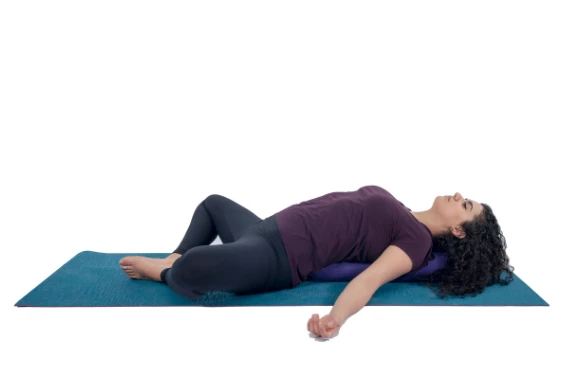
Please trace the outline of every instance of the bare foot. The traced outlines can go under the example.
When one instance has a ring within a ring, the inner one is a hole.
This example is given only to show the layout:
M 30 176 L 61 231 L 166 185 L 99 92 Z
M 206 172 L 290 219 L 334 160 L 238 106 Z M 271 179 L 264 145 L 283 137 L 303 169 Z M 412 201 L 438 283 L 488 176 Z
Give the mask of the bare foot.
M 163 259 L 161 258 L 155 258 L 143 257 L 145 258 L 151 262 L 156 263 L 160 265 L 166 265 L 166 267 L 171 267 L 175 260 L 176 259 L 168 257 Z
M 163 260 L 167 261 L 171 261 L 172 263 L 183 255 L 177 253 L 173 253 L 164 259 Z
M 129 257 L 141 257 L 146 259 L 153 263 L 155 263 L 161 265 L 166 265 L 166 267 L 164 268 L 171 267 L 174 262 L 176 258 L 170 256 L 166 258 L 155 258 L 140 256 L 126 256 Z
M 151 280 L 160 282 L 161 280 L 160 275 L 163 270 L 172 266 L 173 261 L 162 259 L 155 259 L 139 256 L 128 256 L 121 259 L 119 263 L 122 269 L 129 278 L 136 279 Z

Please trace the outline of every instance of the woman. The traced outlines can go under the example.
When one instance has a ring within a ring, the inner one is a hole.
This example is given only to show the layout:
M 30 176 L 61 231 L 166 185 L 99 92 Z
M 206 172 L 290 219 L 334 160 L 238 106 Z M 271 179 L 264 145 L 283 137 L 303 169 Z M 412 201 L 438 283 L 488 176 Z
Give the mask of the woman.
M 432 250 L 444 252 L 447 256 L 446 267 L 425 278 L 424 282 L 440 296 L 476 294 L 496 282 L 505 285 L 511 281 L 513 269 L 505 252 L 506 243 L 492 210 L 488 205 L 464 198 L 458 193 L 452 196 L 437 196 L 429 210 L 414 213 L 383 188 L 371 184 L 354 191 L 334 192 L 291 206 L 263 220 L 242 206 L 221 195 L 210 195 L 196 208 L 189 227 L 180 244 L 165 260 L 131 255 L 120 260 L 121 269 L 131 278 L 153 280 L 166 283 L 178 294 L 195 299 L 207 292 L 214 291 L 249 294 L 293 288 L 326 266 L 343 261 L 369 263 L 369 267 L 349 283 L 334 305 L 332 311 L 321 319 L 315 313 L 308 322 L 308 331 L 325 338 L 334 336 L 346 319 L 365 305 L 380 286 L 409 272 L 414 272 L 426 265 L 433 256 Z M 507 271 L 510 279 L 500 280 L 501 271 Z M 210 245 L 218 235 L 223 244 Z

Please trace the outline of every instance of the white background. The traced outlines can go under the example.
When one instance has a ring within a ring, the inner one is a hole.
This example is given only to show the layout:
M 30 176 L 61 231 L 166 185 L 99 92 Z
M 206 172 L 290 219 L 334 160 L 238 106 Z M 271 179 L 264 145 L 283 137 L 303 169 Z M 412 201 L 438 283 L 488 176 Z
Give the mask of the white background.
M 3 2 L 0 8 L 0 112 L 2 303 L 2 382 L 19 383 L 47 380 L 62 383 L 178 382 L 244 380 L 255 382 L 407 382 L 478 383 L 520 381 L 567 383 L 573 381 L 574 316 L 569 312 L 573 303 L 574 233 L 573 141 L 567 137 L 575 127 L 575 9 L 569 1 L 405 1 L 401 2 L 355 1 L 112 1 L 47 1 Z M 224 194 L 264 218 L 292 204 L 334 191 L 352 190 L 372 184 L 383 186 L 414 211 L 428 209 L 437 195 L 459 193 L 492 206 L 508 242 L 508 253 L 516 274 L 549 303 L 549 307 L 365 307 L 347 322 L 338 336 L 327 342 L 317 342 L 309 336 L 305 326 L 312 313 L 327 314 L 331 307 L 34 309 L 12 307 L 16 302 L 76 254 L 85 250 L 114 253 L 171 252 L 179 244 L 197 205 L 209 194 Z

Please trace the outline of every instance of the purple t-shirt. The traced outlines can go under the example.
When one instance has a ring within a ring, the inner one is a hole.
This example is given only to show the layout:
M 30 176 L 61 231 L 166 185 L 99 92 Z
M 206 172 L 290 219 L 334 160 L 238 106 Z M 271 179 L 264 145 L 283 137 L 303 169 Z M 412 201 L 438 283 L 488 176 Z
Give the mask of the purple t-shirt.
M 402 249 L 413 261 L 412 273 L 422 266 L 425 260 L 432 252 L 432 234 L 428 228 L 413 216 L 410 209 L 406 207 L 391 194 L 380 186 L 370 185 L 351 192 L 334 192 L 290 206 L 275 214 L 277 225 L 287 253 L 292 272 L 292 280 L 294 287 L 306 280 L 311 273 L 316 273 L 328 265 L 344 261 L 350 262 L 373 263 L 389 245 L 395 245 Z

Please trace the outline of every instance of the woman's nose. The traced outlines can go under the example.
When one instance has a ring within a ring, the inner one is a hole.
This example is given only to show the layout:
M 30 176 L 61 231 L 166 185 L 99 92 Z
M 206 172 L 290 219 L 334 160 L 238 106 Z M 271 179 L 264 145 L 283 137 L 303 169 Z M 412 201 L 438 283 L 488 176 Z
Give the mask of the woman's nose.
M 454 198 L 458 200 L 462 198 L 462 195 L 458 192 L 456 192 Z

